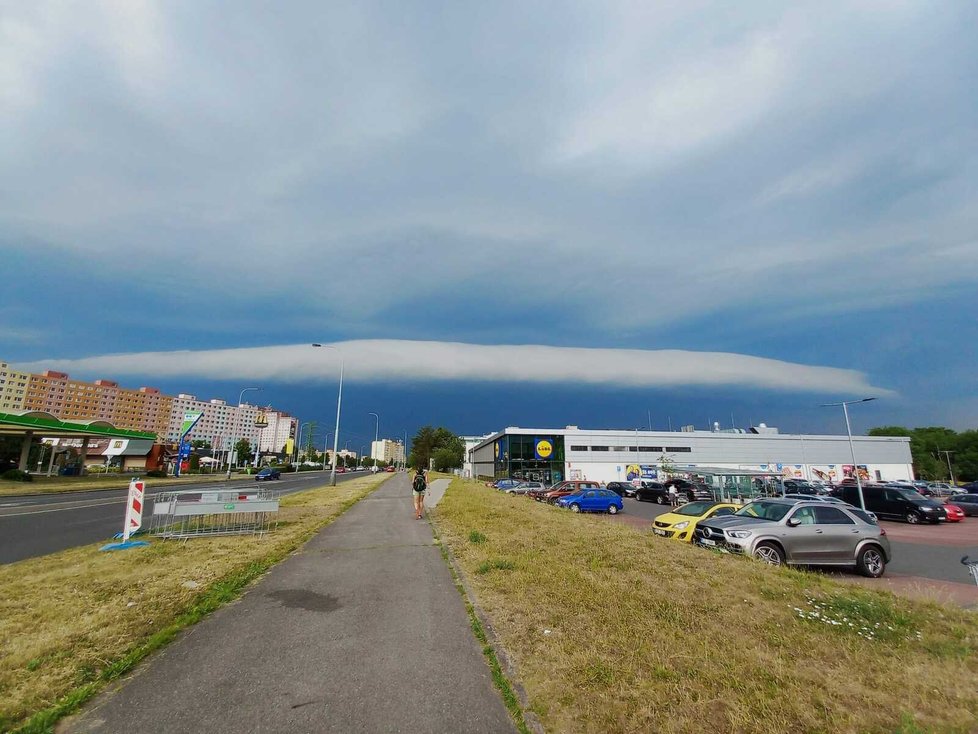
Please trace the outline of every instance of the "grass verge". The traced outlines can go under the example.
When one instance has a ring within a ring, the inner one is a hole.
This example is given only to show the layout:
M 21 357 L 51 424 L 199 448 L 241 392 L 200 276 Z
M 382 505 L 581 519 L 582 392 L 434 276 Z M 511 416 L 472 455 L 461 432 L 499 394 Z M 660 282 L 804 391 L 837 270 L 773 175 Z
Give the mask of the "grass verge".
M 840 583 L 817 573 L 771 567 L 658 538 L 606 517 L 580 516 L 464 480 L 455 480 L 435 511 L 440 532 L 501 643 L 516 665 L 532 711 L 549 732 L 669 732 L 732 731 L 851 732 L 972 731 L 978 706 L 978 619 L 970 612 Z
M 445 545 L 438 539 L 442 555 L 450 569 L 455 585 L 463 600 L 469 619 L 471 628 L 482 649 L 483 654 L 490 669 L 494 686 L 499 690 L 504 703 L 520 734 L 530 734 L 524 715 L 523 708 L 510 681 L 504 672 L 495 650 L 492 645 L 458 574 L 455 566 Z
M 310 537 L 391 475 L 364 476 L 332 487 L 321 487 L 282 498 L 278 528 L 261 538 L 251 536 L 203 538 L 183 542 L 152 540 L 148 547 L 113 553 L 98 552 L 99 543 L 0 567 L 0 723 L 0 731 L 49 732 L 56 721 L 95 695 L 104 685 L 131 670 L 140 660 L 171 641 L 180 631 L 236 597 L 251 582 L 303 544 Z

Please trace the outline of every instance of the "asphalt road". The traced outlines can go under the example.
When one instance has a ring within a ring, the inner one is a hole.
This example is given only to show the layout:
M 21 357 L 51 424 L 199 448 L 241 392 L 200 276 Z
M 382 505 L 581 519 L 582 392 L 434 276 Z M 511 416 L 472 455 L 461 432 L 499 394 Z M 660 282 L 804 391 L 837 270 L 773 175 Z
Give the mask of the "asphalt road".
M 113 489 L 30 496 L 0 497 L 0 564 L 6 564 L 108 539 L 122 530 L 128 489 Z M 272 486 L 283 494 L 289 494 L 328 482 L 328 473 L 319 471 L 283 475 L 283 479 L 268 482 L 266 486 Z M 147 481 L 147 497 L 151 499 L 160 492 L 179 490 L 194 491 L 234 488 L 255 488 L 255 478 L 235 478 L 228 482 L 210 482 L 193 485 L 170 486 L 154 490 L 151 479 Z M 337 482 L 345 481 L 364 474 L 358 473 L 338 474 Z M 144 515 L 144 528 L 153 504 L 148 503 Z

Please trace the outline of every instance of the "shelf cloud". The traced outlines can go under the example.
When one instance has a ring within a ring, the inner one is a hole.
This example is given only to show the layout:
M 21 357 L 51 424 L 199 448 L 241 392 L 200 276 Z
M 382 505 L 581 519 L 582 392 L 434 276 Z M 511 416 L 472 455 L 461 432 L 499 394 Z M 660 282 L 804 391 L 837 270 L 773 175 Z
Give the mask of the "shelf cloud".
M 290 383 L 335 379 L 343 359 L 346 381 L 364 382 L 457 381 L 602 385 L 637 388 L 726 385 L 785 391 L 881 395 L 890 391 L 870 385 L 864 373 L 854 370 L 802 364 L 733 353 L 666 350 L 561 347 L 542 345 L 483 345 L 453 342 L 397 340 L 357 340 L 332 343 L 328 349 L 316 349 L 307 344 L 244 348 L 128 353 L 64 360 L 44 360 L 22 366 L 32 370 L 57 369 L 93 378 L 127 376 L 167 378 L 192 377 L 218 380 L 257 380 Z

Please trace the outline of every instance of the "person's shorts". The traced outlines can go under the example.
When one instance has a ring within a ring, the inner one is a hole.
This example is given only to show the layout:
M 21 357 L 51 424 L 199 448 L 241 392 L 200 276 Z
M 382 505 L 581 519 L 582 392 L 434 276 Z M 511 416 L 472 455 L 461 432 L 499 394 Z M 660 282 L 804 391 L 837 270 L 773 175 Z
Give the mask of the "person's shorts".
M 425 494 L 425 490 L 419 491 L 412 490 L 414 496 L 417 497 L 421 496 L 422 498 Z

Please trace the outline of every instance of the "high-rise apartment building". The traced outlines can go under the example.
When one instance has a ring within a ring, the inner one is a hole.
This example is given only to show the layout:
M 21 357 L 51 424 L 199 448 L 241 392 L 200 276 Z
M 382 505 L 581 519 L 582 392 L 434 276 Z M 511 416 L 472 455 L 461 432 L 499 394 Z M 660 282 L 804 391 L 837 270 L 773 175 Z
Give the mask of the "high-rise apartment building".
M 28 383 L 30 379 L 30 373 L 22 372 L 14 369 L 7 363 L 0 360 L 0 412 L 17 412 L 22 411 Z
M 243 438 L 248 440 L 251 446 L 255 446 L 260 436 L 260 449 L 264 452 L 280 452 L 289 438 L 290 426 L 296 425 L 296 419 L 283 412 L 244 403 L 239 406 L 229 405 L 225 400 L 215 399 L 203 401 L 190 394 L 180 394 L 172 400 L 172 409 L 169 422 L 163 437 L 172 443 L 180 439 L 179 432 L 186 412 L 200 412 L 204 414 L 187 437 L 187 441 L 206 440 L 217 450 L 227 450 L 232 440 L 236 442 Z M 260 414 L 264 416 L 268 426 L 261 428 L 255 424 Z
M 388 463 L 403 464 L 405 460 L 404 445 L 400 440 L 381 439 L 381 440 L 371 442 L 371 458 L 376 461 L 382 461 Z
M 135 390 L 120 387 L 116 382 L 102 379 L 91 382 L 71 379 L 68 374 L 51 370 L 36 374 L 16 370 L 5 362 L 0 362 L 0 412 L 44 411 L 66 421 L 81 422 L 104 420 L 119 428 L 153 432 L 163 441 L 177 442 L 185 412 L 200 411 L 203 416 L 189 436 L 189 440 L 201 439 L 209 441 L 216 450 L 227 450 L 232 439 L 246 438 L 254 446 L 260 435 L 262 452 L 279 452 L 285 445 L 291 432 L 295 431 L 297 420 L 284 412 L 246 404 L 237 407 L 217 399 L 202 401 L 190 394 L 181 394 L 176 397 L 164 395 L 156 388 L 144 387 Z M 262 429 L 254 424 L 260 412 L 265 415 L 268 425 Z
M 171 409 L 171 398 L 162 394 L 156 388 L 143 387 L 136 390 L 121 388 L 116 382 L 105 380 L 86 382 L 72 379 L 65 373 L 48 370 L 41 374 L 30 374 L 21 410 L 48 412 L 65 421 L 105 420 L 120 428 L 151 432 L 161 434 L 169 421 Z

